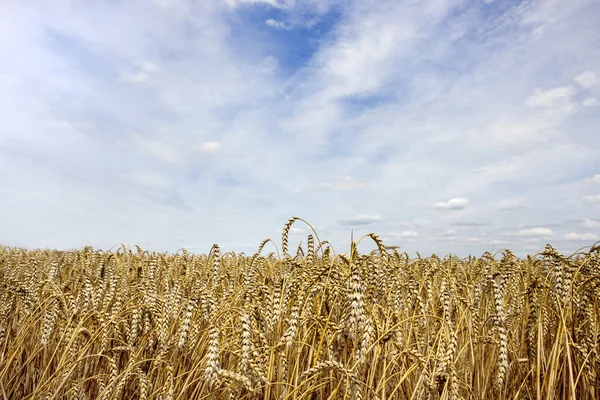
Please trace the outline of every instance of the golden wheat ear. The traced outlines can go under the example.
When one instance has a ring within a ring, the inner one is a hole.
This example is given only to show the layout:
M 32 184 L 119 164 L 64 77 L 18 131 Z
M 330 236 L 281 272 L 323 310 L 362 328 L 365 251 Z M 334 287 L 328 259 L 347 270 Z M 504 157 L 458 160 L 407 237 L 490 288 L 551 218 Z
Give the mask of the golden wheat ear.
M 208 254 L 192 254 L 185 250 L 169 255 L 132 247 L 101 251 L 88 246 L 79 251 L 30 250 L 0 246 L 0 391 L 8 398 L 48 399 L 52 398 L 95 399 L 141 398 L 154 399 L 332 399 L 450 399 L 556 398 L 593 400 L 598 398 L 600 253 L 596 250 L 563 255 L 550 245 L 533 255 L 521 259 L 506 249 L 500 258 L 486 251 L 481 257 L 427 256 L 393 253 L 374 232 L 355 240 L 352 228 L 349 253 L 335 255 L 332 245 L 309 233 L 305 257 L 289 258 L 288 236 L 293 223 L 303 220 L 296 216 L 286 222 L 281 239 L 284 257 L 261 253 L 269 238 L 262 242 L 254 255 L 221 251 L 215 244 Z M 361 256 L 358 247 L 369 236 L 378 248 Z

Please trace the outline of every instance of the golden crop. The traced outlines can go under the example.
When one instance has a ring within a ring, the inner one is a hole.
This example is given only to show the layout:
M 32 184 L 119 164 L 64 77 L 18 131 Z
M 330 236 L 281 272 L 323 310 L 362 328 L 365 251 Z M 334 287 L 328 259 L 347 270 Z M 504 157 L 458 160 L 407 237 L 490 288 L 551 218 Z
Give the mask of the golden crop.
M 296 217 L 285 225 L 280 254 L 261 255 L 271 240 L 264 240 L 254 256 L 221 252 L 216 244 L 208 255 L 191 254 L 184 250 L 174 254 L 162 254 L 124 248 L 104 253 L 88 247 L 80 251 L 58 251 L 3 248 L 0 252 L 0 398 L 11 399 L 486 399 L 596 399 L 600 390 L 599 324 L 600 251 L 596 248 L 565 257 L 549 246 L 534 256 L 522 260 L 506 250 L 494 256 L 486 252 L 481 258 L 431 257 L 412 259 L 385 245 L 373 234 L 367 236 L 378 248 L 367 255 L 358 254 L 354 242 L 349 255 L 336 255 L 330 246 L 309 234 L 307 244 L 292 257 L 288 252 L 288 233 Z

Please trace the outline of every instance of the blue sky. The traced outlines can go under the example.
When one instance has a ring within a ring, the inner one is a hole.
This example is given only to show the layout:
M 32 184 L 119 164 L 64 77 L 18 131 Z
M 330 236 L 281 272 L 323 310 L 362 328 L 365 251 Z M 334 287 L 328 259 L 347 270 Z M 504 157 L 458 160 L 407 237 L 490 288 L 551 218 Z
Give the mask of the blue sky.
M 23 1 L 7 0 L 0 5 L 0 212 L 0 244 L 70 249 L 89 245 L 106 249 L 120 243 L 161 251 L 209 251 L 213 242 L 225 249 L 251 253 L 266 236 L 279 241 L 283 224 L 293 215 L 306 219 L 341 252 L 347 251 L 352 229 L 355 237 L 371 232 L 411 253 L 475 255 L 508 247 L 518 254 L 533 253 L 548 243 L 567 253 L 600 240 L 600 27 L 600 4 L 594 0 L 557 1 L 420 0 L 285 0 Z M 310 232 L 299 222 L 293 230 L 291 250 Z

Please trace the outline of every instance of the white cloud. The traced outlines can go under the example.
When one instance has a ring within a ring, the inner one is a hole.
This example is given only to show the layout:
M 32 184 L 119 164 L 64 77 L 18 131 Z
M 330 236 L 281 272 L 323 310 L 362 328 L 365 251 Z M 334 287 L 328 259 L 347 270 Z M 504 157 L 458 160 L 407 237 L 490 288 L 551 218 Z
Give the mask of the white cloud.
M 265 4 L 273 7 L 279 9 L 283 9 L 288 7 L 287 1 L 273 0 L 223 0 L 225 4 L 232 8 L 238 7 L 242 5 Z
M 558 87 L 553 89 L 543 90 L 540 88 L 536 88 L 531 96 L 526 99 L 525 104 L 530 107 L 553 107 L 560 104 L 569 103 L 572 97 L 576 94 L 576 90 L 572 87 Z
M 530 237 L 536 237 L 551 238 L 555 236 L 554 232 L 551 229 L 543 227 L 536 227 L 534 228 L 522 229 L 518 231 L 517 235 L 519 236 Z
M 399 58 L 405 55 L 419 33 L 419 29 L 440 19 L 451 8 L 449 4 L 436 3 L 436 6 L 420 8 L 412 5 L 388 3 L 374 4 L 354 3 L 346 21 L 340 24 L 335 31 L 335 39 L 324 44 L 314 58 L 315 78 L 314 82 L 316 93 L 323 100 L 337 100 L 347 96 L 369 95 L 383 88 L 386 82 L 391 79 L 397 70 L 396 66 Z M 403 14 L 403 23 L 399 25 L 397 17 Z
M 288 30 L 292 28 L 283 22 L 272 19 L 267 19 L 265 22 L 265 24 L 275 29 L 280 30 Z
M 274 75 L 277 70 L 279 67 L 279 62 L 277 58 L 273 56 L 266 56 L 268 57 L 264 58 L 260 65 L 260 69 L 261 73 L 262 73 L 269 76 Z
M 442 201 L 434 203 L 431 208 L 441 209 L 445 209 L 454 210 L 464 209 L 469 202 L 470 201 L 466 198 L 453 198 L 445 202 Z
M 585 233 L 581 234 L 572 232 L 564 234 L 564 238 L 565 240 L 582 241 L 595 241 L 599 239 L 599 236 L 595 234 L 591 233 Z
M 131 70 L 122 72 L 120 76 L 121 80 L 133 83 L 140 83 L 147 82 L 152 74 L 160 71 L 159 66 L 151 62 L 145 61 L 136 63 L 135 68 Z
M 413 238 L 418 236 L 418 232 L 414 231 L 405 231 L 401 233 L 401 236 L 407 238 Z
M 307 233 L 307 230 L 303 228 L 300 228 L 292 226 L 292 228 L 290 228 L 289 232 L 293 234 L 302 234 Z M 283 233 L 283 229 L 280 229 L 276 231 L 279 233 Z
M 343 177 L 343 178 L 329 182 L 321 184 L 321 186 L 337 190 L 345 190 L 360 189 L 364 187 L 364 182 L 358 180 L 350 177 Z
M 598 78 L 594 72 L 590 71 L 585 71 L 573 79 L 582 86 L 586 88 L 589 88 L 596 85 L 600 83 L 600 78 Z
M 595 98 L 592 97 L 585 99 L 582 101 L 582 104 L 585 108 L 586 107 L 594 106 L 599 104 L 599 101 Z
M 199 151 L 206 154 L 214 154 L 218 152 L 222 147 L 222 143 L 218 141 L 209 141 L 202 143 L 199 147 Z
M 590 178 L 588 178 L 584 179 L 584 183 L 591 184 L 600 184 L 600 174 L 596 174 Z
M 485 130 L 486 134 L 475 138 L 475 142 L 481 142 L 482 146 L 499 145 L 521 145 L 526 143 L 539 142 L 543 141 L 550 137 L 555 135 L 555 127 L 558 123 L 553 118 L 549 118 L 543 115 L 526 115 L 514 117 L 509 120 L 501 119 L 490 124 Z M 503 162 L 505 167 L 510 167 L 510 163 Z
M 587 204 L 600 204 L 600 195 L 590 195 L 582 197 L 582 201 Z
M 590 220 L 588 219 L 581 223 L 581 226 L 584 228 L 592 229 L 596 228 L 600 228 L 600 221 Z

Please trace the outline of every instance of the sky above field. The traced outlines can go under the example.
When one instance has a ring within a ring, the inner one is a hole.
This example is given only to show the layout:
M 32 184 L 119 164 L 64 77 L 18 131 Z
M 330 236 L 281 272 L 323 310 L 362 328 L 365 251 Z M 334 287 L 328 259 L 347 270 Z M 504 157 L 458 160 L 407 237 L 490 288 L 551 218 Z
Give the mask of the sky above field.
M 0 5 L 0 238 L 2 245 L 71 249 L 87 245 L 107 249 L 120 243 L 154 250 L 208 252 L 214 242 L 224 250 L 253 253 L 262 239 L 269 237 L 280 243 L 282 225 L 293 215 L 306 219 L 340 252 L 347 252 L 352 230 L 355 238 L 370 232 L 408 252 L 468 255 L 509 248 L 519 255 L 532 254 L 548 243 L 567 253 L 600 240 L 600 24 L 600 2 L 593 0 L 422 0 L 285 0 L 3 1 Z M 309 232 L 306 225 L 296 222 L 290 239 L 291 252 Z

